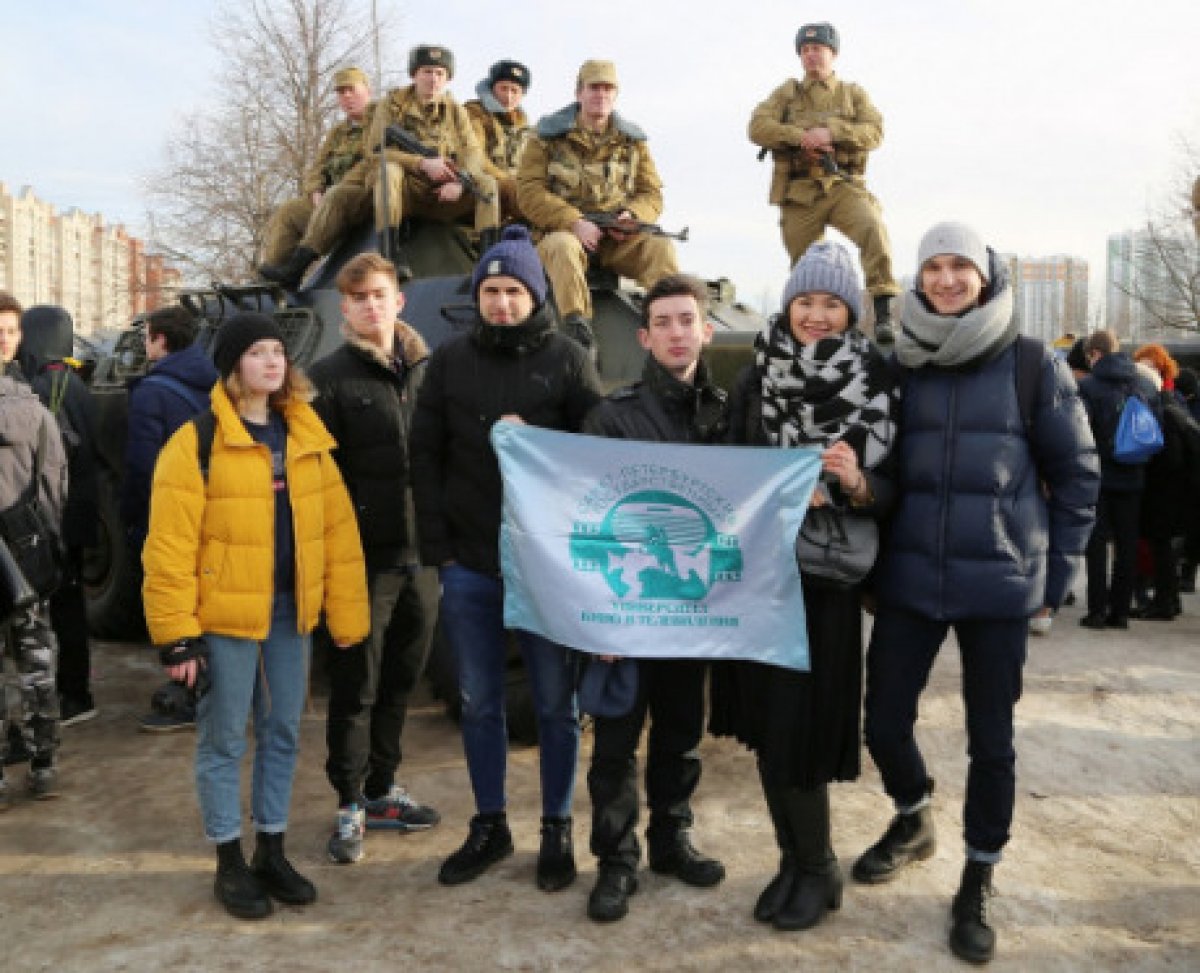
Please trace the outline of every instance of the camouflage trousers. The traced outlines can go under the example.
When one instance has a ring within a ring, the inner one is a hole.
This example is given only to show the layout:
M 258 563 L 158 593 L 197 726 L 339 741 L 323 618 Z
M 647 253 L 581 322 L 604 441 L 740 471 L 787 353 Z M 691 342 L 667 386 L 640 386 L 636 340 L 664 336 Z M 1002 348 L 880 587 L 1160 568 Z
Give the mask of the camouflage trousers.
M 370 216 L 372 195 L 358 167 L 335 186 L 325 192 L 320 203 L 312 213 L 301 244 L 322 255 L 329 253 L 343 236 Z
M 538 241 L 537 247 L 553 291 L 560 315 L 579 314 L 591 319 L 593 311 L 586 275 L 590 256 L 575 234 L 569 231 L 557 231 L 546 234 Z M 675 250 L 670 240 L 648 234 L 634 234 L 621 242 L 605 235 L 590 259 L 622 276 L 634 279 L 644 288 L 648 288 L 665 275 L 679 272 Z
M 31 757 L 41 766 L 50 765 L 58 747 L 59 702 L 55 687 L 57 643 L 53 632 L 40 609 L 30 609 L 18 614 L 9 624 L 0 638 L 0 768 L 9 754 L 9 726 L 17 728 Z
M 422 177 L 410 173 L 398 164 L 388 163 L 386 167 L 388 180 L 387 211 L 385 211 L 382 195 L 378 190 L 379 167 L 372 168 L 368 177 L 369 185 L 375 189 L 376 229 L 399 226 L 404 218 L 412 216 L 443 222 L 456 222 L 473 214 L 475 231 L 498 226 L 500 221 L 500 200 L 496 180 L 487 174 L 481 174 L 477 180 L 479 187 L 492 198 L 488 203 L 465 191 L 455 202 L 445 203 L 437 199 L 435 187 Z
M 265 236 L 262 263 L 266 265 L 277 265 L 286 261 L 304 237 L 315 208 L 310 198 L 295 198 L 285 202 L 275 210 L 268 224 Z
M 834 180 L 826 187 L 816 180 L 804 179 L 789 184 L 787 201 L 780 205 L 780 225 L 783 241 L 793 266 L 811 244 L 822 237 L 827 227 L 832 226 L 858 246 L 867 289 L 872 296 L 895 295 L 902 291 L 893 277 L 890 240 L 883 222 L 881 208 L 875 197 L 861 184 Z

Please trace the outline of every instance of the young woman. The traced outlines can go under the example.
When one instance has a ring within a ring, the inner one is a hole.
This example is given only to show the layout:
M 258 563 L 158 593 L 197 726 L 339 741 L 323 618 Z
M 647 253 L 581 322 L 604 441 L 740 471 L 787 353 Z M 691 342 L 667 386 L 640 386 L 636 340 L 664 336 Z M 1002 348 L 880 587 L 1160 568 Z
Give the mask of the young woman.
M 272 912 L 270 897 L 301 906 L 315 901 L 316 889 L 289 864 L 283 850 L 310 658 L 310 634 L 323 610 L 335 644 L 343 648 L 362 640 L 369 632 L 365 570 L 353 509 L 330 450 L 336 445 L 307 402 L 309 384 L 287 359 L 280 331 L 270 316 L 242 312 L 220 326 L 213 355 L 221 377 L 211 393 L 211 413 L 181 427 L 162 450 L 153 479 L 149 533 L 144 551 L 146 619 L 169 677 L 204 691 L 197 706 L 196 785 L 205 834 L 217 847 L 216 898 L 237 918 L 262 918 Z M 252 711 L 255 731 L 251 807 L 258 842 L 248 867 L 241 848 L 240 762 L 246 749 L 246 723 Z
M 786 931 L 810 928 L 841 903 L 842 878 L 831 843 L 828 782 L 855 779 L 860 771 L 860 708 L 863 647 L 860 587 L 832 588 L 802 573 L 811 671 L 797 672 L 754 662 L 729 663 L 713 669 L 713 732 L 737 737 L 757 754 L 761 782 L 781 853 L 780 870 L 760 895 L 754 917 Z M 739 378 L 732 402 L 730 428 L 733 441 L 782 448 L 819 448 L 828 497 L 814 496 L 814 504 L 837 501 L 867 516 L 878 516 L 891 499 L 891 480 L 884 472 L 894 439 L 896 398 L 891 372 L 879 351 L 855 327 L 861 314 L 861 291 L 850 254 L 836 243 L 814 243 L 796 265 L 784 289 L 782 309 L 757 342 L 756 360 Z

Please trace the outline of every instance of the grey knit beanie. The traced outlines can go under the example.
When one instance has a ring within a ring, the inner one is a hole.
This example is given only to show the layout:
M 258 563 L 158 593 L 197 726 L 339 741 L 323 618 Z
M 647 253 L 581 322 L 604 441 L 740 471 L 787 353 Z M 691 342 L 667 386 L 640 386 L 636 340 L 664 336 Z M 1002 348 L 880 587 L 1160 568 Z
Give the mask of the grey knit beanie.
M 917 269 L 918 278 L 926 262 L 933 257 L 942 254 L 949 254 L 963 257 L 971 261 L 986 282 L 990 280 L 988 251 L 980 235 L 971 227 L 964 223 L 949 221 L 936 224 L 925 233 L 921 240 L 918 248 Z
M 798 295 L 817 292 L 833 294 L 846 304 L 850 313 L 850 326 L 855 325 L 862 316 L 862 295 L 854 259 L 845 247 L 833 241 L 817 241 L 810 246 L 795 265 L 784 287 L 782 298 L 782 311 L 786 315 L 793 300 Z

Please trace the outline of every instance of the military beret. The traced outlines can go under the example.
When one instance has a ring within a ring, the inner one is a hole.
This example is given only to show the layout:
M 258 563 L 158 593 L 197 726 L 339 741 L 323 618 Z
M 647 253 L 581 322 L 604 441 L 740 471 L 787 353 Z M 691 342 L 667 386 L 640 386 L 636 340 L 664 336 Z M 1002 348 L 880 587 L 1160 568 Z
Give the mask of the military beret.
M 839 52 L 840 40 L 836 28 L 828 22 L 806 24 L 801 27 L 797 34 L 795 44 L 798 53 L 803 44 L 808 43 L 822 44 L 832 49 L 835 54 Z
M 505 80 L 510 81 L 518 85 L 527 92 L 531 84 L 531 74 L 526 66 L 514 60 L 501 60 L 492 65 L 488 73 L 488 88 L 494 86 L 498 81 Z
M 419 68 L 427 66 L 444 68 L 451 78 L 454 73 L 454 57 L 452 52 L 444 47 L 433 45 L 419 45 L 410 50 L 408 62 L 408 73 L 412 77 Z
M 579 70 L 577 81 L 577 88 L 590 84 L 603 83 L 618 86 L 615 64 L 611 61 L 601 60 L 589 60 L 584 63 Z
M 367 76 L 360 68 L 351 66 L 337 71 L 334 77 L 334 86 L 335 90 L 345 87 L 349 87 L 356 84 L 362 84 L 369 87 L 369 82 Z

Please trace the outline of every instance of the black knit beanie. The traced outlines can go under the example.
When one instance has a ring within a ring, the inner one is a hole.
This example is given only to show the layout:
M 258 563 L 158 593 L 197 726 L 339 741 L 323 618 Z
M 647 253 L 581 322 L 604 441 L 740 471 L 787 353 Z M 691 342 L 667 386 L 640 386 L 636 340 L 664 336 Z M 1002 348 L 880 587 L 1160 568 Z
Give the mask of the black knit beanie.
M 213 348 L 213 360 L 222 378 L 227 378 L 233 373 L 241 357 L 251 345 L 260 340 L 269 339 L 284 341 L 283 334 L 274 318 L 266 314 L 255 312 L 240 312 L 220 325 Z

